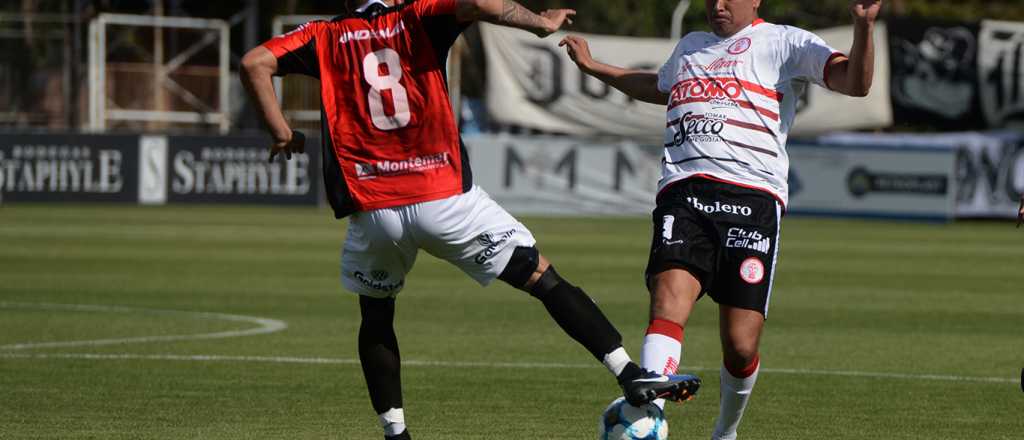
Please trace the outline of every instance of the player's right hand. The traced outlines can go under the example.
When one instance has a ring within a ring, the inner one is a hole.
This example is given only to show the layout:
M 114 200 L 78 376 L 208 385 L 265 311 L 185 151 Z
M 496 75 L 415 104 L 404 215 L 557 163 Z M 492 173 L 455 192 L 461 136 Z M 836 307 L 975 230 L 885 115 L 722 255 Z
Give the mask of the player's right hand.
M 298 131 L 292 130 L 289 139 L 275 139 L 274 143 L 271 147 L 268 161 L 273 162 L 274 158 L 279 154 L 285 154 L 287 160 L 291 160 L 292 156 L 292 153 L 304 153 L 306 139 L 304 134 Z
M 562 39 L 559 44 L 560 47 L 565 47 L 570 58 L 574 62 L 582 69 L 586 71 L 593 64 L 594 60 L 591 54 L 587 40 L 577 36 L 570 35 Z
M 559 30 L 565 25 L 569 25 L 573 24 L 572 17 L 576 15 L 576 11 L 572 9 L 551 9 L 543 11 L 539 15 L 545 20 L 546 24 L 544 29 L 536 33 L 539 37 L 544 38 Z

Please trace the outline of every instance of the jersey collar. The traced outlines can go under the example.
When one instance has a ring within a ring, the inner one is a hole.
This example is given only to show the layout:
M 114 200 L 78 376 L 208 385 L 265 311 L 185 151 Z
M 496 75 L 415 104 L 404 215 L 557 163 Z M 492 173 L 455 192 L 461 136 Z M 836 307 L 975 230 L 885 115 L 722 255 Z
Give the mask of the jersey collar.
M 355 13 L 362 13 L 368 9 L 372 4 L 379 4 L 386 7 L 388 6 L 384 1 L 380 0 L 369 0 L 364 2 L 361 6 L 355 9 Z
M 728 37 L 721 37 L 711 32 L 709 33 L 713 36 L 719 41 L 723 41 L 728 40 L 739 37 L 748 32 L 755 27 L 762 24 L 766 23 L 763 19 L 757 18 L 749 25 L 738 31 L 734 34 Z

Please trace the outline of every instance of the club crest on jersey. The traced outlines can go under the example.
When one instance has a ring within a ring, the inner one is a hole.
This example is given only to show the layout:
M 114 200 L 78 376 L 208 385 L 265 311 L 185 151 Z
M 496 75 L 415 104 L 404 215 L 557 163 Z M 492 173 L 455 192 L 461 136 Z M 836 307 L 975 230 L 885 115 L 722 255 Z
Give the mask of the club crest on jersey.
M 727 50 L 730 54 L 734 55 L 738 55 L 744 53 L 750 48 L 752 43 L 749 37 L 744 37 L 737 40 L 731 44 Z
M 739 271 L 740 277 L 749 284 L 758 284 L 763 281 L 765 274 L 765 268 L 761 260 L 755 257 L 750 257 L 743 261 L 740 266 Z

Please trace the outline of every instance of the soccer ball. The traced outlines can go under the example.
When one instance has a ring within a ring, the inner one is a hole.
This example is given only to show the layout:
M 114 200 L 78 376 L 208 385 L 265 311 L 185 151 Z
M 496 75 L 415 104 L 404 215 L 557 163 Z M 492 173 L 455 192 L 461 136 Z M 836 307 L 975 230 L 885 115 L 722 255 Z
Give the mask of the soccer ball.
M 664 440 L 668 438 L 668 424 L 662 409 L 653 403 L 649 403 L 639 407 L 633 406 L 626 402 L 624 398 L 620 397 L 614 401 L 606 408 L 599 421 L 598 434 L 598 440 Z

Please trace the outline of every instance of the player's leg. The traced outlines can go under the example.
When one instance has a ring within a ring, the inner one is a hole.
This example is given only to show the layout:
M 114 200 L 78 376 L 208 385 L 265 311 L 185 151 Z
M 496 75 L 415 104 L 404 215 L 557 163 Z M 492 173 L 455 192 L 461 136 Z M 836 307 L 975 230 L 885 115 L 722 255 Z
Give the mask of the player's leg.
M 724 190 L 720 193 L 729 195 L 723 202 L 749 208 L 750 215 L 740 219 L 732 219 L 717 224 L 722 251 L 718 272 L 714 279 L 715 289 L 710 293 L 720 307 L 720 332 L 723 354 L 723 363 L 720 373 L 720 412 L 712 437 L 716 440 L 730 440 L 736 438 L 739 424 L 746 409 L 757 379 L 760 365 L 759 344 L 770 300 L 774 278 L 774 269 L 778 258 L 781 206 L 767 195 L 752 190 L 738 189 Z
M 552 317 L 567 334 L 582 345 L 620 379 L 620 383 L 646 379 L 648 385 L 631 387 L 635 392 L 626 394 L 632 402 L 641 403 L 652 399 L 645 394 L 652 389 L 654 393 L 674 392 L 684 380 L 659 376 L 649 378 L 630 358 L 622 346 L 620 334 L 592 300 L 583 290 L 561 277 L 552 265 L 540 255 L 535 246 L 536 242 L 530 231 L 491 199 L 482 189 L 474 188 L 471 192 L 445 200 L 421 204 L 417 224 L 421 226 L 417 240 L 426 251 L 457 266 L 481 284 L 486 286 L 497 278 L 537 298 Z
M 393 322 L 396 301 L 392 298 L 382 299 L 360 296 L 360 305 L 362 321 L 359 332 L 359 357 L 373 408 L 378 415 L 387 439 L 398 439 L 408 437 L 404 418 L 400 371 L 400 356 L 397 338 L 394 331 Z
M 568 335 L 582 345 L 612 373 L 623 388 L 625 397 L 636 406 L 659 397 L 666 397 L 675 400 L 685 399 L 695 393 L 701 382 L 694 376 L 676 376 L 673 371 L 667 375 L 644 370 L 633 362 L 623 347 L 621 335 L 591 298 L 582 290 L 560 276 L 552 265 L 534 248 L 519 247 L 515 249 L 509 262 L 498 278 L 540 300 L 550 315 Z
M 345 287 L 360 295 L 361 324 L 358 337 L 359 357 L 373 408 L 384 430 L 386 439 L 393 440 L 411 439 L 405 425 L 400 372 L 400 355 L 397 337 L 394 330 L 395 297 L 404 285 L 406 275 L 415 261 L 416 249 L 407 235 L 398 210 L 380 210 L 353 215 L 350 221 L 342 258 L 341 279 Z
M 682 359 L 682 347 L 685 327 L 691 312 L 701 292 L 701 284 L 690 272 L 683 269 L 669 269 L 650 276 L 649 280 L 650 298 L 650 307 L 649 324 L 644 338 L 641 355 L 643 368 L 663 374 L 676 374 Z M 663 400 L 655 402 L 660 406 L 665 405 Z
M 726 305 L 720 305 L 720 331 L 723 355 L 723 366 L 720 372 L 721 381 L 720 392 L 720 413 L 712 436 L 712 440 L 730 440 L 736 438 L 738 427 L 757 379 L 760 365 L 759 352 L 759 343 L 764 323 L 764 317 L 760 312 Z
M 649 322 L 642 350 L 642 366 L 647 369 L 666 374 L 673 374 L 681 365 L 684 329 L 694 305 L 704 290 L 708 288 L 706 281 L 713 270 L 716 253 L 712 239 L 713 229 L 708 228 L 703 213 L 692 209 L 685 200 L 693 195 L 692 182 L 682 181 L 667 188 L 659 195 L 658 205 L 653 214 L 653 230 L 650 255 L 646 271 L 648 290 L 650 294 L 650 309 Z

